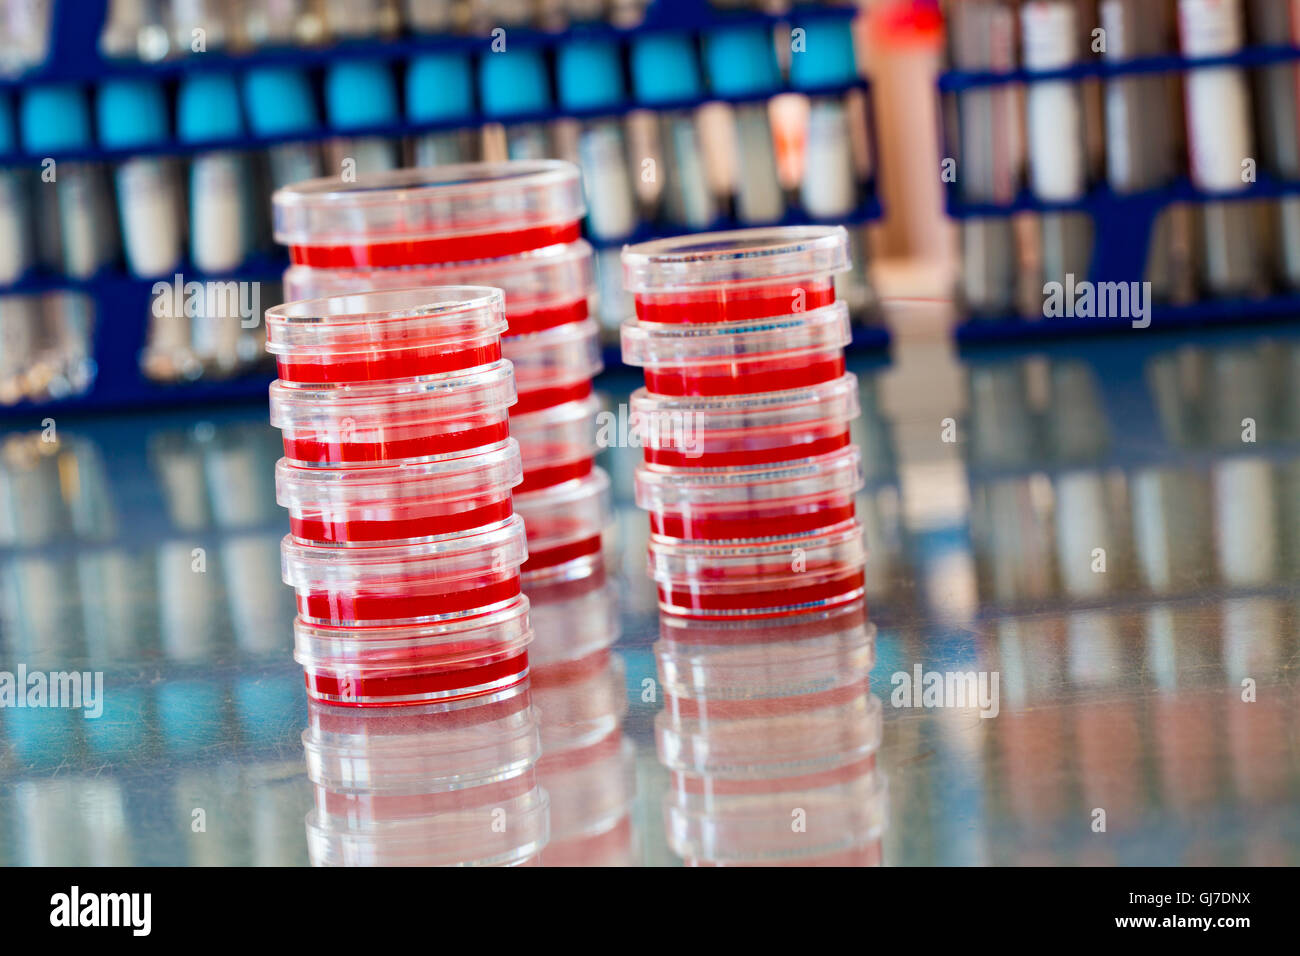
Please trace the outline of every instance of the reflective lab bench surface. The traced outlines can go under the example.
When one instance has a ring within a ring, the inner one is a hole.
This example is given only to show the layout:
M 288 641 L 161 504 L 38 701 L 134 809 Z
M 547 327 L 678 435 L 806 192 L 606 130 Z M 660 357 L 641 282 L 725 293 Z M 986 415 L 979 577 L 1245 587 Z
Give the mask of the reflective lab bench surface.
M 631 502 L 638 448 L 603 449 L 616 500 L 603 591 L 549 615 L 596 639 L 584 670 L 534 644 L 553 667 L 534 667 L 550 834 L 515 862 L 665 865 L 747 862 L 929 864 L 1292 864 L 1300 862 L 1296 669 L 1300 615 L 1300 337 L 1266 330 L 1214 336 L 1135 335 L 1080 344 L 989 350 L 946 360 L 849 361 L 860 378 L 863 414 L 853 427 L 867 470 L 857 507 L 871 549 L 866 581 L 869 651 L 858 650 L 783 697 L 744 682 L 823 669 L 800 656 L 825 640 L 741 641 L 727 696 L 740 710 L 685 709 L 663 687 L 665 665 L 687 674 L 699 660 L 674 661 L 645 568 L 646 518 Z M 308 864 L 308 814 L 325 798 L 308 780 L 303 733 L 324 726 L 310 710 L 292 650 L 293 593 L 280 581 L 279 544 L 288 524 L 274 500 L 273 469 L 280 447 L 262 406 L 57 418 L 54 441 L 43 441 L 39 422 L 11 422 L 0 437 L 0 672 L 102 672 L 102 715 L 53 707 L 0 707 L 0 864 Z M 394 713 L 328 725 L 361 746 L 346 767 L 382 792 L 401 771 L 375 743 L 449 753 L 449 729 Z M 870 697 L 843 695 L 813 723 L 795 697 L 857 665 L 870 670 Z M 793 767 L 776 798 L 756 762 L 780 740 Z M 342 812 L 438 819 L 438 805 L 349 803 Z M 730 762 L 720 776 L 682 774 L 676 762 L 724 753 Z M 625 401 L 637 377 L 621 373 L 600 382 L 609 409 Z M 428 863 L 477 859 L 463 832 Z M 865 760 L 818 763 L 834 746 L 858 747 Z M 505 703 L 477 729 L 519 726 Z M 797 837 L 799 815 L 824 846 L 809 854 Z M 583 737 L 584 759 L 547 753 Z M 769 835 L 747 832 L 744 822 L 764 813 Z M 602 832 L 567 830 L 600 819 Z

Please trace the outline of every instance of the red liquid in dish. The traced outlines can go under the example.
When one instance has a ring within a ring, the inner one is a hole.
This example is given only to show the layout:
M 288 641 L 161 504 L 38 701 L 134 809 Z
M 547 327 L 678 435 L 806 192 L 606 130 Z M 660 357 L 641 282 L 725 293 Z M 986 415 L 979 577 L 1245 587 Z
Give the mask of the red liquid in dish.
M 452 665 L 446 664 L 421 666 L 417 658 L 401 668 L 395 668 L 392 661 L 376 661 L 369 671 L 363 661 L 350 666 L 346 674 L 340 675 L 323 668 L 307 668 L 306 684 L 309 695 L 319 700 L 356 706 L 390 706 L 410 703 L 420 699 L 454 700 L 470 697 L 516 684 L 528 676 L 528 658 L 525 650 L 503 658 L 487 659 Z
M 643 451 L 646 463 L 689 468 L 730 467 L 794 461 L 830 453 L 850 444 L 849 425 L 844 421 L 831 422 L 816 422 L 773 429 L 761 428 L 701 431 L 693 448 L 683 449 L 679 444 L 666 441 L 655 447 L 647 445 Z
M 818 355 L 724 362 L 714 361 L 694 365 L 646 367 L 644 374 L 647 391 L 658 394 L 672 396 L 707 396 L 736 395 L 770 391 L 776 382 L 783 389 L 806 387 L 838 379 L 845 373 L 846 365 L 841 349 L 834 349 Z
M 594 460 L 592 456 L 582 457 L 552 465 L 548 465 L 530 469 L 528 463 L 530 455 L 526 447 L 524 451 L 524 480 L 514 488 L 514 493 L 519 494 L 553 486 L 572 479 L 584 477 L 592 472 Z
M 590 378 L 575 382 L 570 382 L 559 385 L 537 387 L 537 381 L 517 381 L 518 395 L 516 404 L 511 407 L 511 415 L 518 415 L 552 407 L 563 403 L 587 398 L 592 393 L 592 384 Z
M 761 584 L 748 588 L 743 587 L 743 580 L 734 578 L 726 580 L 727 587 L 719 587 L 720 580 L 713 578 L 706 579 L 702 588 L 658 584 L 661 608 L 671 613 L 686 616 L 727 612 L 743 612 L 747 615 L 766 616 L 805 613 L 809 607 L 832 605 L 861 597 L 865 579 L 861 568 L 841 572 L 807 585 L 764 589 Z
M 502 357 L 498 340 L 486 344 L 467 346 L 460 344 L 424 345 L 378 350 L 371 353 L 351 352 L 302 358 L 282 355 L 276 357 L 279 379 L 289 382 L 315 384 L 355 383 L 404 379 L 465 370 L 496 361 Z
M 304 429 L 291 436 L 287 430 L 283 430 L 283 443 L 286 457 L 292 461 L 314 464 L 370 463 L 433 457 L 494 444 L 509 436 L 508 424 L 503 415 L 502 420 L 477 424 L 473 422 L 431 422 L 383 429 L 383 439 L 375 441 L 345 441 L 338 437 L 321 436 Z M 484 422 L 482 416 L 476 422 Z
M 679 539 L 698 540 L 722 540 L 788 536 L 826 528 L 851 519 L 856 515 L 852 496 L 837 496 L 794 503 L 776 501 L 769 505 L 757 504 L 741 508 L 727 508 L 701 509 L 695 513 L 670 510 L 650 511 L 651 533 Z
M 549 547 L 534 551 L 530 548 L 529 557 L 520 570 L 525 573 L 553 567 L 600 551 L 602 544 L 601 534 L 597 534 L 579 540 Z
M 290 256 L 292 264 L 323 268 L 344 268 L 417 266 L 500 258 L 537 250 L 547 246 L 571 243 L 581 238 L 580 223 L 574 222 L 502 231 L 490 231 L 474 234 L 385 242 L 329 245 L 290 246 Z
M 829 305 L 835 301 L 835 287 L 833 278 L 805 279 L 794 277 L 759 286 L 741 287 L 721 287 L 692 292 L 641 293 L 635 296 L 636 315 L 641 321 L 683 324 L 706 324 L 743 321 L 789 315 Z
M 507 601 L 520 593 L 519 569 L 510 567 L 495 571 L 485 568 L 481 574 L 448 581 L 436 577 L 422 578 L 414 576 L 390 581 L 368 588 L 315 589 L 297 593 L 298 612 L 307 621 L 337 625 L 348 625 L 420 620 L 463 614 Z
M 484 497 L 450 502 L 431 501 L 394 504 L 364 504 L 338 510 L 351 515 L 326 517 L 318 512 L 290 513 L 291 532 L 300 540 L 328 544 L 365 542 L 369 543 L 416 539 L 465 531 L 505 520 L 513 514 L 511 497 L 501 498 Z
M 506 315 L 508 325 L 507 336 L 530 334 L 567 324 L 581 322 L 588 318 L 589 312 L 587 301 L 582 299 L 556 306 L 529 309 L 525 307 L 512 308 L 507 298 Z

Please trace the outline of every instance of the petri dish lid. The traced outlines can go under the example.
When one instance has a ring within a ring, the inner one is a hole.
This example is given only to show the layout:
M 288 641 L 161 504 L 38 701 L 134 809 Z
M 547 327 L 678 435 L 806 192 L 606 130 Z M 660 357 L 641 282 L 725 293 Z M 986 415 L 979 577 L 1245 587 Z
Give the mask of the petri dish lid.
M 668 416 L 670 420 L 692 422 L 706 429 L 770 428 L 790 423 L 817 421 L 851 421 L 860 413 L 857 377 L 850 372 L 836 379 L 804 388 L 736 396 L 661 396 L 642 388 L 633 392 L 629 402 L 630 418 L 641 427 L 652 423 L 660 416 Z
M 294 262 L 336 268 L 425 264 L 495 258 L 578 239 L 578 226 L 585 210 L 578 166 L 559 160 L 455 164 L 361 175 L 352 183 L 342 183 L 337 176 L 314 179 L 277 189 L 272 197 L 274 239 L 290 247 Z
M 522 480 L 522 466 L 518 442 L 509 439 L 467 456 L 418 462 L 357 467 L 304 467 L 282 458 L 276 464 L 277 503 L 287 508 L 358 506 L 415 498 L 449 500 L 495 493 L 505 494 Z
M 848 306 L 842 301 L 802 313 L 762 320 L 711 324 L 673 324 L 630 319 L 623 323 L 621 330 L 622 356 L 627 364 L 639 366 L 676 365 L 707 361 L 730 360 L 842 348 L 848 345 L 852 338 Z
M 487 570 L 517 567 L 527 559 L 527 551 L 523 519 L 517 513 L 497 525 L 462 535 L 422 543 L 349 548 L 324 547 L 301 542 L 287 534 L 281 542 L 282 576 L 285 584 L 304 590 L 322 581 L 337 586 L 353 583 L 361 584 L 384 577 L 405 578 L 418 575 L 427 579 L 450 581 L 479 576 Z
M 369 351 L 385 347 L 401 347 L 414 342 L 472 340 L 503 333 L 507 327 L 502 290 L 483 286 L 441 286 L 353 292 L 290 302 L 265 310 L 267 351 L 276 354 L 310 351 Z
M 636 505 L 648 510 L 688 508 L 698 517 L 703 516 L 695 509 L 770 500 L 780 500 L 838 493 L 853 495 L 865 485 L 860 449 L 851 445 L 829 454 L 792 463 L 749 467 L 692 469 L 660 466 L 642 463 L 637 466 L 634 478 Z
M 355 291 L 434 286 L 485 286 L 504 290 L 508 312 L 549 303 L 585 299 L 594 282 L 593 249 L 585 240 L 579 240 L 522 253 L 506 259 L 495 259 L 478 262 L 387 268 L 331 269 L 292 264 L 283 274 L 285 294 L 296 300 L 344 294 Z
M 841 226 L 795 226 L 791 227 L 768 227 L 691 235 L 651 241 L 624 247 L 622 257 L 626 290 L 634 294 L 687 290 L 700 286 L 833 274 L 851 269 L 847 229 Z
M 270 385 L 270 421 L 274 427 L 296 427 L 301 421 L 318 421 L 323 418 L 351 419 L 356 427 L 399 420 L 405 423 L 454 419 L 497 408 L 507 408 L 516 401 L 513 367 L 509 361 L 504 359 L 466 371 L 429 376 L 414 380 L 373 384 L 332 386 L 298 385 L 276 380 Z

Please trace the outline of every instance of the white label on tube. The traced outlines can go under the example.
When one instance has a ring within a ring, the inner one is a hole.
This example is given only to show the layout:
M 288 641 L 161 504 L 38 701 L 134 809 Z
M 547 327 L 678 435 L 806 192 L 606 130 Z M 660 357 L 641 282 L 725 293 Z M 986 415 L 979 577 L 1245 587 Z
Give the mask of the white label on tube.
M 638 221 L 623 134 L 617 121 L 595 122 L 585 127 L 580 135 L 578 147 L 588 208 L 588 225 L 594 237 L 602 239 L 624 238 L 635 231 Z
M 806 212 L 815 218 L 829 218 L 848 214 L 856 207 L 856 183 L 847 110 L 844 103 L 833 99 L 819 98 L 812 102 L 809 113 L 804 174 L 801 184 L 801 202 Z
M 182 243 L 178 184 L 166 162 L 155 158 L 134 158 L 119 166 L 116 177 L 124 245 L 128 266 L 135 275 L 145 277 L 171 274 L 180 259 Z
M 237 268 L 245 258 L 242 167 L 239 157 L 227 152 L 195 156 L 191 169 L 191 253 L 195 266 L 203 273 L 229 272 Z
M 1243 19 L 1239 0 L 1179 0 L 1178 17 L 1182 51 L 1186 57 L 1211 57 L 1236 53 L 1241 48 L 1243 41 Z
M 1021 10 L 1023 61 L 1026 69 L 1032 71 L 1045 71 L 1069 67 L 1076 62 L 1077 27 L 1073 0 L 1042 0 L 1042 2 L 1028 2 Z
M 1246 188 L 1242 176 L 1244 160 L 1253 156 L 1251 113 L 1247 78 L 1241 69 L 1230 67 L 1190 70 L 1184 78 L 1188 134 L 1192 179 L 1198 187 L 1212 191 L 1238 191 Z
M 1026 93 L 1027 127 L 1033 191 L 1038 198 L 1047 201 L 1071 201 L 1082 197 L 1086 186 L 1086 167 L 1082 139 L 1082 123 L 1078 88 L 1067 80 L 1031 84 Z

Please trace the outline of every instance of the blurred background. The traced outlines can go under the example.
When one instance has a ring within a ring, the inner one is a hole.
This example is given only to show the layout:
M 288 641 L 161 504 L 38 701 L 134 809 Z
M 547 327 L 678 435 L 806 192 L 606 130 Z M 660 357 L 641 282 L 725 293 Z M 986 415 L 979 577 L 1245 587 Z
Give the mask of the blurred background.
M 670 2 L 191 0 L 0 0 L 0 598 L 0 667 L 103 670 L 109 692 L 100 720 L 57 709 L 0 711 L 0 863 L 307 863 L 302 732 L 317 733 L 291 653 L 293 593 L 280 582 L 272 472 L 280 444 L 266 421 L 263 330 L 154 286 L 225 278 L 254 283 L 266 309 L 286 261 L 269 239 L 269 191 L 300 177 L 465 159 L 553 155 L 580 161 L 591 208 L 586 235 L 602 254 L 597 310 L 612 346 L 624 315 L 616 255 L 626 240 L 756 223 L 844 222 L 860 259 L 842 294 L 853 306 L 863 416 L 853 424 L 870 479 L 857 504 L 869 541 L 870 682 L 884 709 L 879 761 L 889 782 L 888 815 L 868 814 L 869 861 L 895 864 L 1300 862 L 1300 758 L 1297 741 L 1300 548 L 1300 203 L 1297 15 L 1288 0 L 966 0 L 849 5 Z M 594 792 L 610 802 L 599 860 L 654 864 L 744 857 L 745 846 L 693 844 L 676 807 L 705 831 L 731 811 L 680 793 L 655 744 L 680 719 L 644 690 L 671 656 L 644 567 L 646 517 L 631 504 L 636 448 L 603 451 L 618 505 L 601 596 L 558 596 L 550 627 L 581 620 L 593 629 L 590 667 L 534 675 L 553 712 L 601 726 L 602 759 L 538 766 L 564 818 L 582 818 Z M 892 707 L 891 676 L 916 667 L 1001 674 L 1001 714 Z M 1066 278 L 1151 282 L 1152 327 L 1132 328 L 1132 315 L 1054 320 L 1044 315 L 1043 285 Z M 609 348 L 598 390 L 613 409 L 640 383 Z M 772 727 L 761 720 L 728 725 L 729 741 L 756 760 Z M 776 641 L 757 663 L 786 669 L 811 647 Z M 833 722 L 806 738 L 809 754 L 842 735 Z M 208 833 L 188 828 L 194 807 L 208 811 Z M 1089 828 L 1095 807 L 1108 810 L 1107 835 Z

